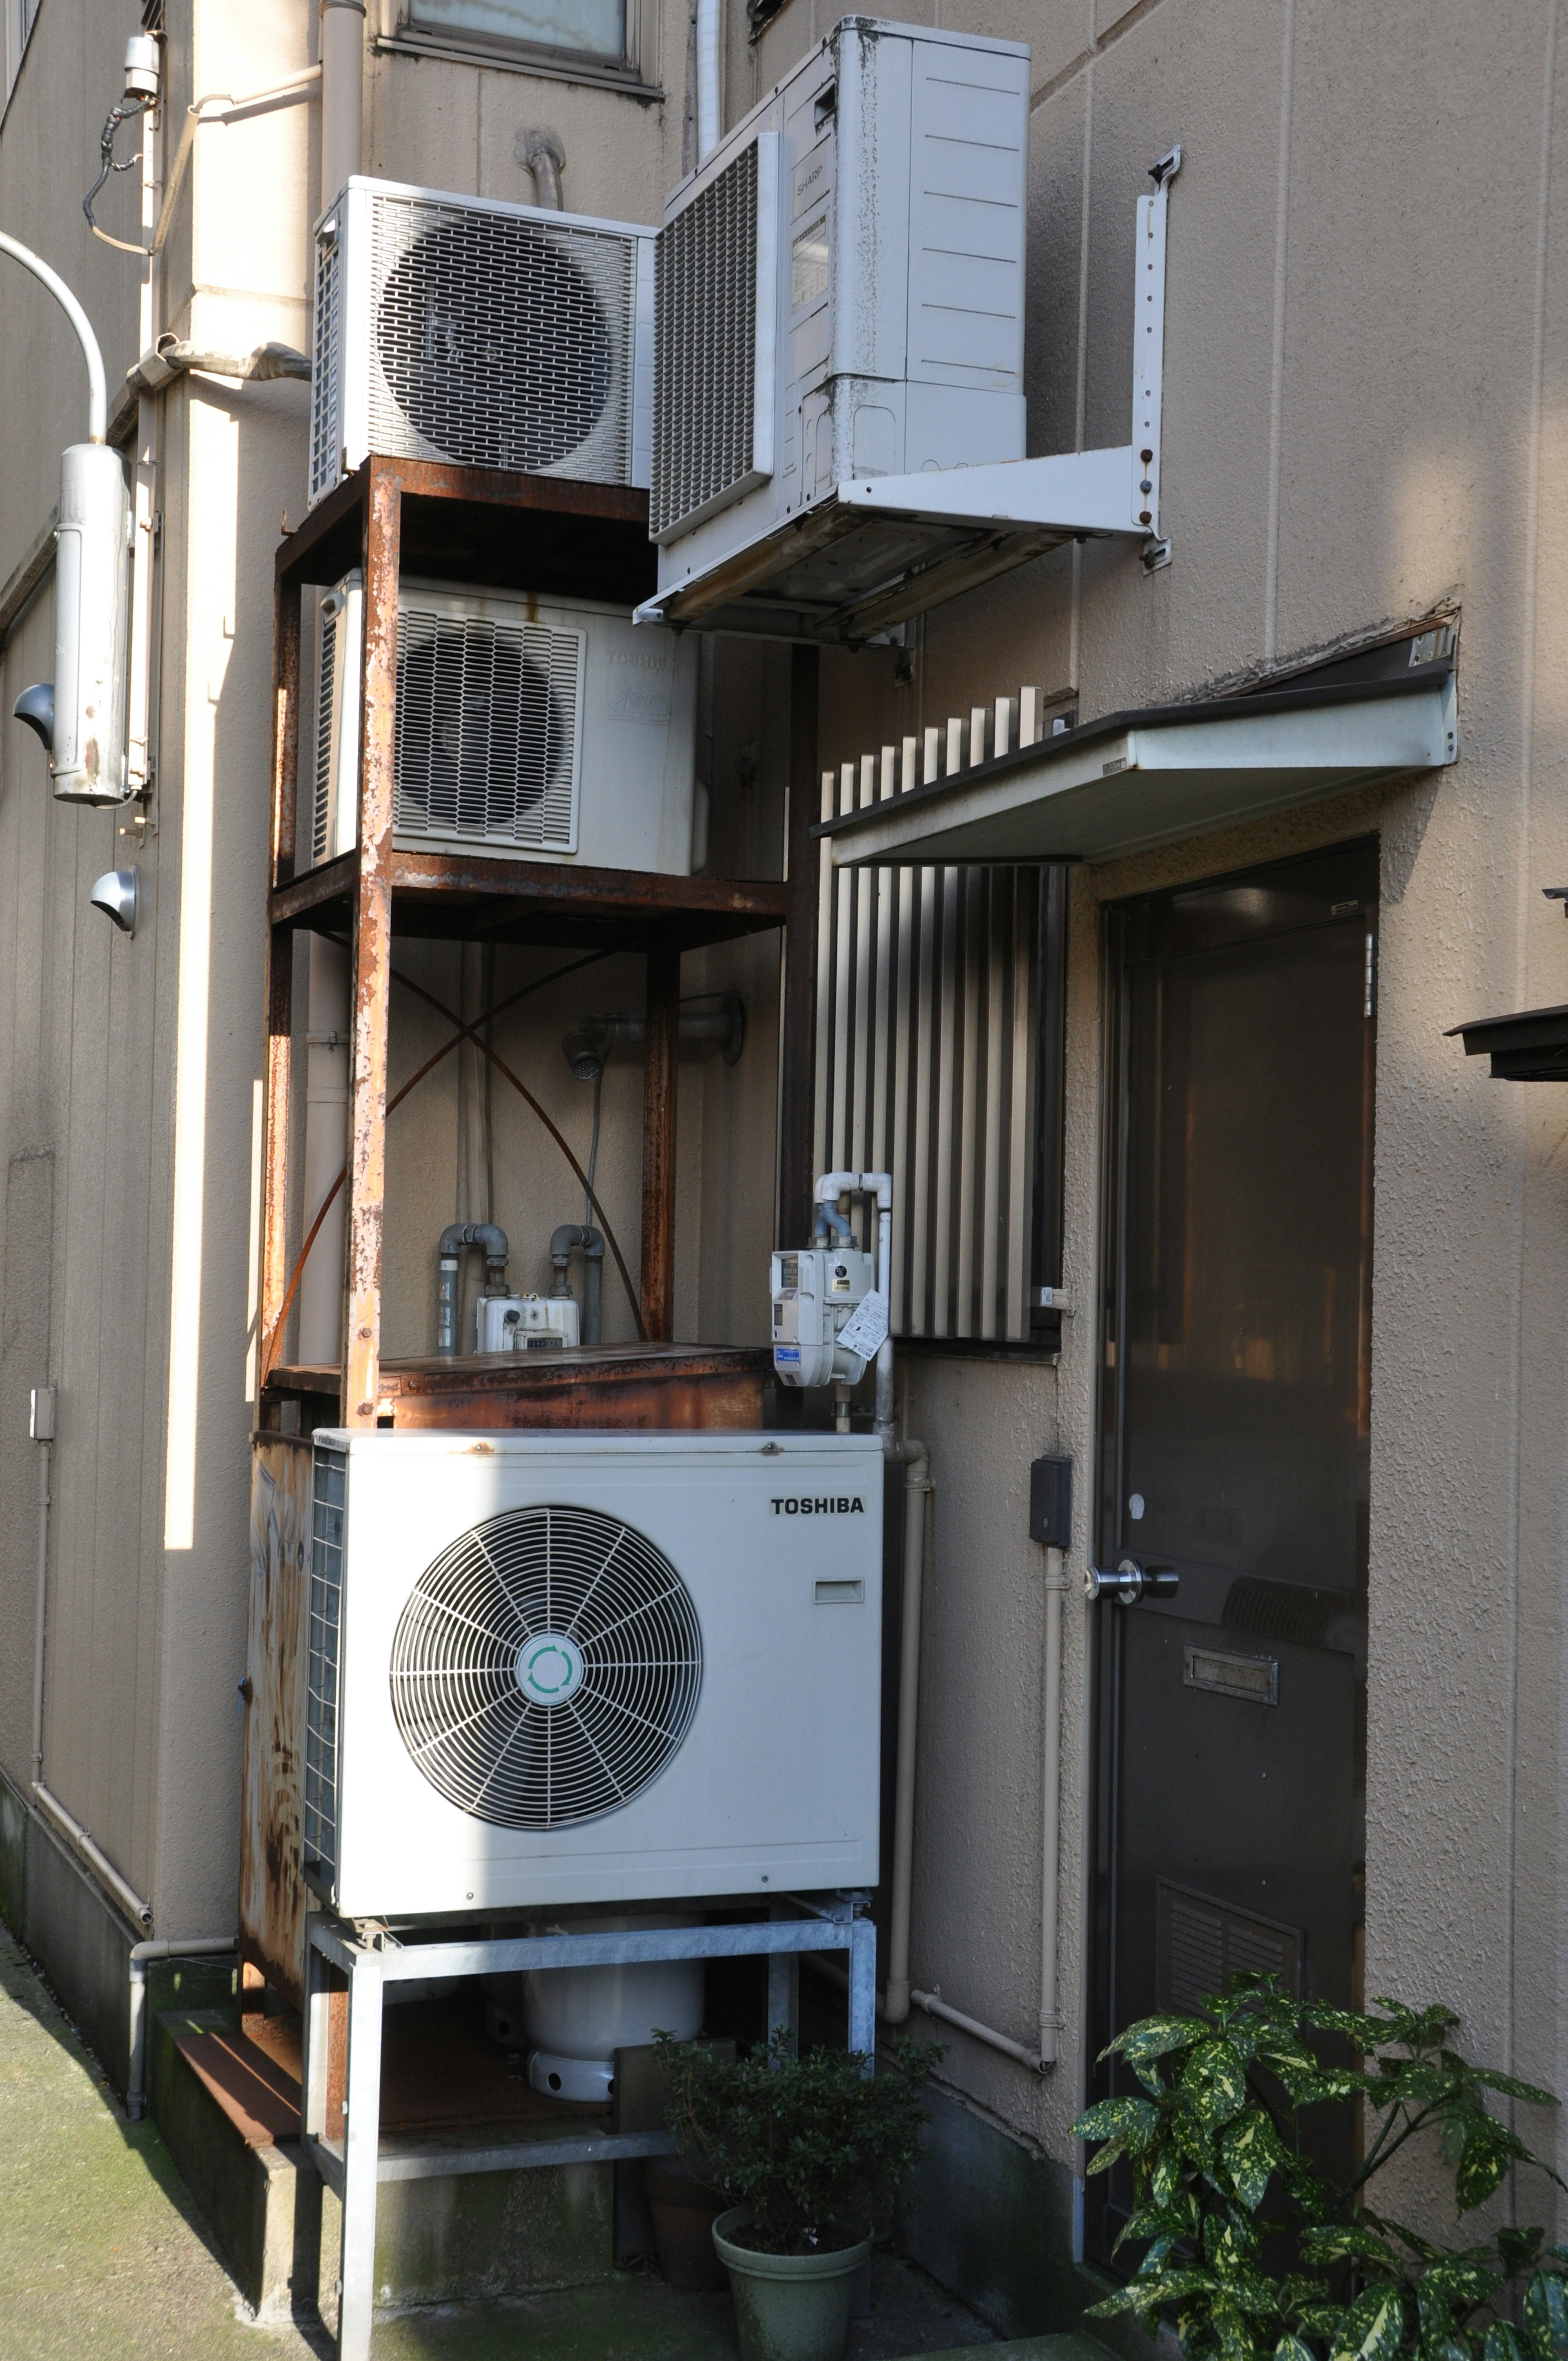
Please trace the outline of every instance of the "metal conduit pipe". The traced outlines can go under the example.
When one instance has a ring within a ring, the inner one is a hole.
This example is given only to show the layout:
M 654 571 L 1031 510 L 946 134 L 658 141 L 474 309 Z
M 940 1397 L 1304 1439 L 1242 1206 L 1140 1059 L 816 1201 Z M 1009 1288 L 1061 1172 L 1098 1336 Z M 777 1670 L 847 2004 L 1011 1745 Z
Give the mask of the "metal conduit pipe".
M 56 1398 L 54 1387 L 42 1387 L 32 1389 L 30 1422 L 31 1433 L 39 1452 L 32 1711 L 31 1779 L 36 1784 L 42 1781 L 49 1519 L 51 1504 L 51 1475 Z
M 701 163 L 718 147 L 721 134 L 720 75 L 721 0 L 696 0 L 696 122 L 697 162 Z
M 558 211 L 563 209 L 561 176 L 565 161 L 564 145 L 558 134 L 551 126 L 537 126 L 520 130 L 515 148 L 517 160 L 533 176 L 536 205 L 542 209 Z
M 106 1892 L 134 1922 L 150 1927 L 153 1914 L 150 1903 L 137 1894 L 94 1841 L 86 1828 L 75 1818 L 40 1780 L 34 1779 L 31 1791 L 40 1809 L 84 1861 Z
M 126 2104 L 128 2120 L 141 2120 L 146 2109 L 146 2063 L 147 2043 L 146 2000 L 148 1963 L 170 1958 L 191 1958 L 231 1953 L 237 1949 L 237 1938 L 232 1935 L 220 1938 L 200 1938 L 179 1941 L 150 1939 L 133 1945 L 129 1956 L 129 2055 Z
M 1068 1588 L 1064 1552 L 1054 1548 L 1047 1552 L 1044 1653 L 1042 1671 L 1040 1991 L 1036 2050 L 1029 2049 L 944 2003 L 938 1992 L 912 1992 L 911 2002 L 929 2015 L 1011 2057 L 1033 2071 L 1043 2071 L 1058 2063 L 1060 2029 L 1058 1982 L 1061 1708 L 1061 1655 L 1063 1601 Z
M 321 0 L 319 45 L 322 87 L 320 193 L 323 211 L 333 203 L 348 178 L 361 170 L 363 135 L 363 64 L 366 10 L 362 0 Z
M 566 1224 L 558 1226 L 550 1238 L 550 1251 L 554 1275 L 551 1294 L 557 1298 L 569 1296 L 566 1275 L 572 1253 L 578 1253 L 583 1259 L 584 1292 L 580 1336 L 585 1346 L 602 1342 L 602 1281 L 605 1247 L 602 1234 L 592 1225 Z
M 1057 1971 L 1058 1892 L 1062 1599 L 1067 1587 L 1063 1553 L 1048 1551 L 1042 1677 L 1042 1865 L 1040 1990 L 1037 2049 L 1033 2050 L 947 2004 L 937 1992 L 914 1991 L 908 1982 L 926 1493 L 930 1489 L 926 1445 L 894 1437 L 892 1333 L 878 1352 L 876 1369 L 876 1429 L 888 1456 L 905 1465 L 905 1589 L 903 1601 L 893 1880 L 889 1905 L 889 1959 L 885 1994 L 878 2011 L 893 2025 L 905 2023 L 913 2004 L 1037 2072 L 1056 2063 L 1059 2035 Z M 839 1238 L 849 1234 L 837 1205 L 849 1192 L 875 1195 L 879 1220 L 878 1281 L 884 1303 L 891 1304 L 891 1179 L 889 1175 L 839 1171 L 821 1176 L 816 1189 L 818 1233 Z
M 495 1224 L 453 1223 L 442 1234 L 438 1246 L 439 1268 L 437 1354 L 453 1356 L 456 1351 L 457 1285 L 463 1250 L 478 1246 L 485 1252 L 487 1290 L 491 1293 L 502 1293 L 510 1249 L 507 1234 Z

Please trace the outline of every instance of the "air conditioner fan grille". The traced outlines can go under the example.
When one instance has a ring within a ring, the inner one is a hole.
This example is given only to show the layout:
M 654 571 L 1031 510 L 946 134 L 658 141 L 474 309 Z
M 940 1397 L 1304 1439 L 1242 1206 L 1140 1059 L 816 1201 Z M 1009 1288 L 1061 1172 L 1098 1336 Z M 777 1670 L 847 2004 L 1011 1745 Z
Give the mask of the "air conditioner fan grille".
M 406 600 L 399 609 L 394 826 L 400 834 L 564 851 L 575 850 L 578 725 L 587 636 L 577 629 L 457 615 Z
M 381 196 L 373 214 L 373 341 L 369 420 L 371 448 L 393 456 L 437 456 L 462 464 L 534 472 L 563 470 L 589 480 L 625 482 L 630 472 L 629 377 L 636 271 L 631 240 L 575 228 L 549 229 L 509 214 Z
M 487 1521 L 451 1544 L 422 1576 L 400 1616 L 391 1651 L 389 1691 L 398 1729 L 417 1768 L 445 1800 L 478 1819 L 501 1827 L 545 1829 L 591 1819 L 627 1804 L 663 1770 L 682 1743 L 697 1703 L 702 1663 L 700 1630 L 691 1596 L 663 1553 L 632 1527 L 599 1510 L 553 1505 L 511 1510 Z M 556 1702 L 541 1702 L 533 1664 L 544 1645 L 560 1673 Z
M 757 319 L 758 148 L 754 139 L 662 230 L 657 240 L 655 275 L 656 348 L 650 531 L 656 538 L 722 498 L 751 477 L 754 462 Z
M 339 223 L 318 237 L 314 300 L 310 472 L 310 499 L 313 502 L 337 481 L 343 445 L 342 246 Z

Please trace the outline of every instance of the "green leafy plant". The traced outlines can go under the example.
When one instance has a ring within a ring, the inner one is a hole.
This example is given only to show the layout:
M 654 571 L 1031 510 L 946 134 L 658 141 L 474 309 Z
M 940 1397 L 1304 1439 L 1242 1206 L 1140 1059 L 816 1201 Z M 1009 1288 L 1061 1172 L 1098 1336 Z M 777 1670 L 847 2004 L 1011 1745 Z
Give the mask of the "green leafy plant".
M 795 2059 L 782 2032 L 740 2060 L 729 2060 L 701 2045 L 659 2037 L 658 2048 L 673 2092 L 667 2121 L 699 2164 L 701 2176 L 750 2212 L 752 2222 L 740 2241 L 769 2254 L 804 2255 L 857 2244 L 892 2199 L 919 2155 L 925 2114 L 919 2086 L 942 2052 L 938 2045 L 898 2044 L 892 2063 L 868 2077 L 856 2053 L 823 2048 Z
M 1190 2361 L 1563 2361 L 1568 2353 L 1568 2248 L 1546 2246 L 1541 2228 L 1502 2228 L 1486 2243 L 1449 2249 L 1371 2209 L 1367 2184 L 1418 2134 L 1435 2132 L 1461 2218 L 1492 2196 L 1514 2164 L 1536 2166 L 1567 2187 L 1486 2103 L 1488 2092 L 1544 2107 L 1558 2103 L 1548 2092 L 1467 2061 L 1450 2038 L 1459 2018 L 1443 2005 L 1418 2011 L 1378 1998 L 1367 2015 L 1292 1999 L 1275 1977 L 1236 1975 L 1223 1994 L 1201 1996 L 1201 2015 L 1152 2016 L 1129 2027 L 1102 2054 L 1124 2059 L 1145 2093 L 1113 2097 L 1089 2108 L 1074 2130 L 1100 2146 L 1089 2170 L 1104 2171 L 1124 2156 L 1132 2170 L 1135 2207 L 1117 2242 L 1146 2245 L 1133 2279 L 1090 2315 L 1134 2312 L 1149 2331 L 1168 2312 Z M 1364 2158 L 1343 2186 L 1328 2180 L 1309 2158 L 1302 2111 L 1325 2106 L 1365 2110 Z M 1321 2037 L 1336 2037 L 1360 2061 L 1341 2067 L 1320 2057 Z

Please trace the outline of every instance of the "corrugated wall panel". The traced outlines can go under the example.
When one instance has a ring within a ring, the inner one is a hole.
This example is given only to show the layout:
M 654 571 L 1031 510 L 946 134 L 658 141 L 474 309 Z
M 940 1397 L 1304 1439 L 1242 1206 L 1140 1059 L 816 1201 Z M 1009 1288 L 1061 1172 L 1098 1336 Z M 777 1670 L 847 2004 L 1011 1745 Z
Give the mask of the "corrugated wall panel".
M 817 1169 L 892 1170 L 894 1181 L 893 1329 L 905 1337 L 1028 1343 L 1035 1235 L 1035 1077 L 1038 1069 L 1039 950 L 1045 872 L 1032 868 L 889 868 L 833 872 L 824 851 L 820 910 L 817 1099 Z M 891 747 L 823 776 L 824 818 L 895 793 L 898 758 Z

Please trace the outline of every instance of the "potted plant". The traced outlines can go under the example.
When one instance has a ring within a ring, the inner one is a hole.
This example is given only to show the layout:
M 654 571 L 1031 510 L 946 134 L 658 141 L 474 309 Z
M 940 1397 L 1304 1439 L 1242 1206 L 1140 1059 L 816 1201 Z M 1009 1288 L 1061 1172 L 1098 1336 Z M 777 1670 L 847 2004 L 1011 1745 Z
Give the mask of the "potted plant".
M 673 2089 L 669 2121 L 686 2151 L 702 2159 L 702 2177 L 722 2190 L 731 2207 L 713 2225 L 714 2245 L 731 2279 L 743 2361 L 838 2361 L 844 2348 L 855 2277 L 871 2252 L 873 2231 L 921 2151 L 921 2082 L 941 2052 L 934 2046 L 900 2045 L 883 2071 L 867 2075 L 860 2055 L 830 2048 L 793 2057 L 787 2034 L 781 2032 L 740 2060 L 727 2060 L 697 2044 L 661 2041 L 659 2049 Z
M 1552 2172 L 1486 2103 L 1490 2092 L 1530 2106 L 1555 2106 L 1550 2092 L 1468 2061 L 1452 2042 L 1457 2016 L 1444 2005 L 1415 2010 L 1381 1998 L 1365 2013 L 1294 2000 L 1273 1976 L 1236 1976 L 1190 2015 L 1148 2017 L 1110 2044 L 1142 2088 L 1091 2106 L 1074 2130 L 1101 2145 L 1089 2170 L 1105 2170 L 1124 2156 L 1131 2167 L 1134 2208 L 1118 2241 L 1144 2250 L 1129 2282 L 1088 2316 L 1135 2312 L 1150 2334 L 1168 2316 L 1190 2361 L 1562 2361 L 1568 2353 L 1568 2248 L 1544 2246 L 1541 2228 L 1503 2226 L 1475 2244 L 1450 2248 L 1379 2213 L 1369 2201 L 1376 2177 L 1413 2139 L 1443 2159 L 1460 2218 L 1488 2200 L 1517 2164 Z M 1361 2160 L 1343 2181 L 1330 2180 L 1311 2159 L 1302 2111 L 1362 2110 Z

